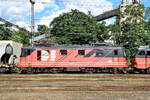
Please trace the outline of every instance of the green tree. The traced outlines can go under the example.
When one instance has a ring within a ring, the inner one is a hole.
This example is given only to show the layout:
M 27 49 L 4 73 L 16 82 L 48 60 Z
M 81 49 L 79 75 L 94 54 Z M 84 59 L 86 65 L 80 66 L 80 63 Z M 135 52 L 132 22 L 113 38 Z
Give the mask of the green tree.
M 9 40 L 10 39 L 12 35 L 12 31 L 8 28 L 7 28 L 5 24 L 1 24 L 0 27 L 0 40 Z
M 84 13 L 77 10 L 72 10 L 71 12 L 67 13 L 65 13 L 56 18 L 51 22 L 50 27 L 52 28 L 51 31 L 51 35 L 50 42 L 55 42 L 61 44 L 89 44 L 98 41 L 97 37 L 98 27 L 96 20 L 95 20 L 89 15 L 84 14 Z
M 4 25 L 0 25 L 0 40 L 11 40 L 21 43 L 26 46 L 29 45 L 29 38 L 30 38 L 27 32 L 21 30 L 19 31 L 12 30 L 8 27 L 7 26 L 6 24 L 2 24 Z
M 37 28 L 38 32 L 36 32 L 35 36 L 41 35 L 44 34 L 49 34 L 49 30 L 50 31 L 48 27 L 45 25 L 38 25 L 38 30 Z
M 150 45 L 150 7 L 147 7 L 145 10 L 145 26 L 144 26 L 147 39 L 146 40 L 147 45 Z
M 27 32 L 23 31 L 13 31 L 12 34 L 13 34 L 11 38 L 11 40 L 21 43 L 25 46 L 28 46 L 29 44 L 30 38 Z
M 110 32 L 110 28 L 111 24 L 110 26 L 106 26 L 106 22 L 104 21 L 100 22 L 102 23 L 97 23 L 97 37 L 99 42 L 103 42 L 105 40 L 109 39 L 111 37 L 110 34 L 107 34 Z

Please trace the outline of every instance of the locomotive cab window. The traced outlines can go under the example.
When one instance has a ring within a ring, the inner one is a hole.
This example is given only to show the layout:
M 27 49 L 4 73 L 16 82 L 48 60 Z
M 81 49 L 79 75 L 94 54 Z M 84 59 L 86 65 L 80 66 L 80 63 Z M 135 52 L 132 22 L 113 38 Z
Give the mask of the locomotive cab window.
M 85 55 L 85 50 L 78 50 L 78 55 Z
M 150 57 L 150 51 L 147 51 L 147 56 Z
M 41 51 L 39 49 L 37 52 L 37 60 L 40 61 L 41 61 Z
M 136 57 L 140 57 L 145 58 L 146 54 L 145 50 L 140 50 L 142 51 L 139 51 Z
M 60 50 L 60 55 L 67 55 L 67 50 Z
M 30 49 L 26 49 L 25 47 L 25 49 L 23 48 L 21 53 L 21 57 L 25 57 L 31 55 L 31 53 L 35 50 Z
M 142 56 L 145 55 L 145 51 L 143 50 L 141 51 L 140 51 L 138 55 Z

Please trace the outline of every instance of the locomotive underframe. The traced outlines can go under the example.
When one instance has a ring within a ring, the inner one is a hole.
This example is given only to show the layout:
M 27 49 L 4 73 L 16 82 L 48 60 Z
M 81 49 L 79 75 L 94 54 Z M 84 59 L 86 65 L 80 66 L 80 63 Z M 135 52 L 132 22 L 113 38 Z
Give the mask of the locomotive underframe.
M 71 73 L 69 72 L 74 73 L 106 73 L 121 74 L 126 74 L 128 70 L 128 66 L 127 68 L 98 68 L 94 67 L 96 68 L 92 67 L 93 68 L 89 67 L 83 68 L 84 67 L 80 68 L 76 68 L 72 67 L 71 69 L 69 68 L 60 67 L 48 68 L 49 67 L 43 68 L 38 67 L 32 68 L 27 67 L 29 68 L 19 68 L 15 67 L 15 72 L 20 73 L 26 73 L 30 74 L 35 73 L 65 73 L 63 72 Z

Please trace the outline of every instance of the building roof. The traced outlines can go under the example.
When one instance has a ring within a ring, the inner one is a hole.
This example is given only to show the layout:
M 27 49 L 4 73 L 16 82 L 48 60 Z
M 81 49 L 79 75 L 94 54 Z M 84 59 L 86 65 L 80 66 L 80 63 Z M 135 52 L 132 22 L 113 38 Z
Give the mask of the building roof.
M 24 31 L 30 34 L 32 33 L 30 32 L 24 28 L 20 27 L 19 26 L 12 23 L 2 18 L 0 18 L 0 22 L 4 22 L 3 23 L 13 27 L 15 27 L 20 30 Z

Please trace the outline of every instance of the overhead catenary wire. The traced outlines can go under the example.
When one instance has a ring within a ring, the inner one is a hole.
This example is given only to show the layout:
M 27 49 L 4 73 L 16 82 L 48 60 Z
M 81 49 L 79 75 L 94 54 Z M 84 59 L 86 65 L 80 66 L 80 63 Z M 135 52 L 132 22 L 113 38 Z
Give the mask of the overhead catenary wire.
M 82 5 L 82 2 L 84 6 L 86 2 L 88 5 L 94 5 L 92 3 L 95 1 L 87 1 L 76 3 L 78 2 L 73 3 L 72 1 L 68 0 L 57 0 L 57 2 L 65 3 L 70 4 L 78 4 Z M 21 0 L 0 0 L 2 2 L 16 2 L 20 3 L 24 2 L 28 2 L 28 0 L 23 0 L 25 1 Z M 50 2 L 39 0 L 34 1 L 37 3 L 46 4 L 50 4 L 52 2 Z M 114 0 L 111 2 L 116 3 L 121 1 L 116 0 L 115 2 Z M 96 6 L 98 4 L 97 2 Z M 56 2 L 56 1 L 55 0 L 55 2 Z
M 28 2 L 28 0 L 0 0 L 0 2 Z M 52 3 L 50 2 L 49 2 L 41 0 L 36 0 L 36 3 L 47 4 Z M 56 2 L 61 2 L 72 3 L 72 1 L 70 0 L 57 0 L 54 2 L 58 1 Z M 109 1 L 107 2 L 116 3 L 121 3 L 122 0 L 111 0 L 113 1 Z M 95 0 L 87 1 L 85 0 L 83 3 L 86 3 L 84 2 L 89 3 L 93 3 L 94 1 Z M 148 3 L 150 2 L 149 0 L 141 0 L 141 2 Z M 78 3 L 81 4 L 82 2 Z M 98 0 L 96 0 L 96 1 L 97 1 Z

